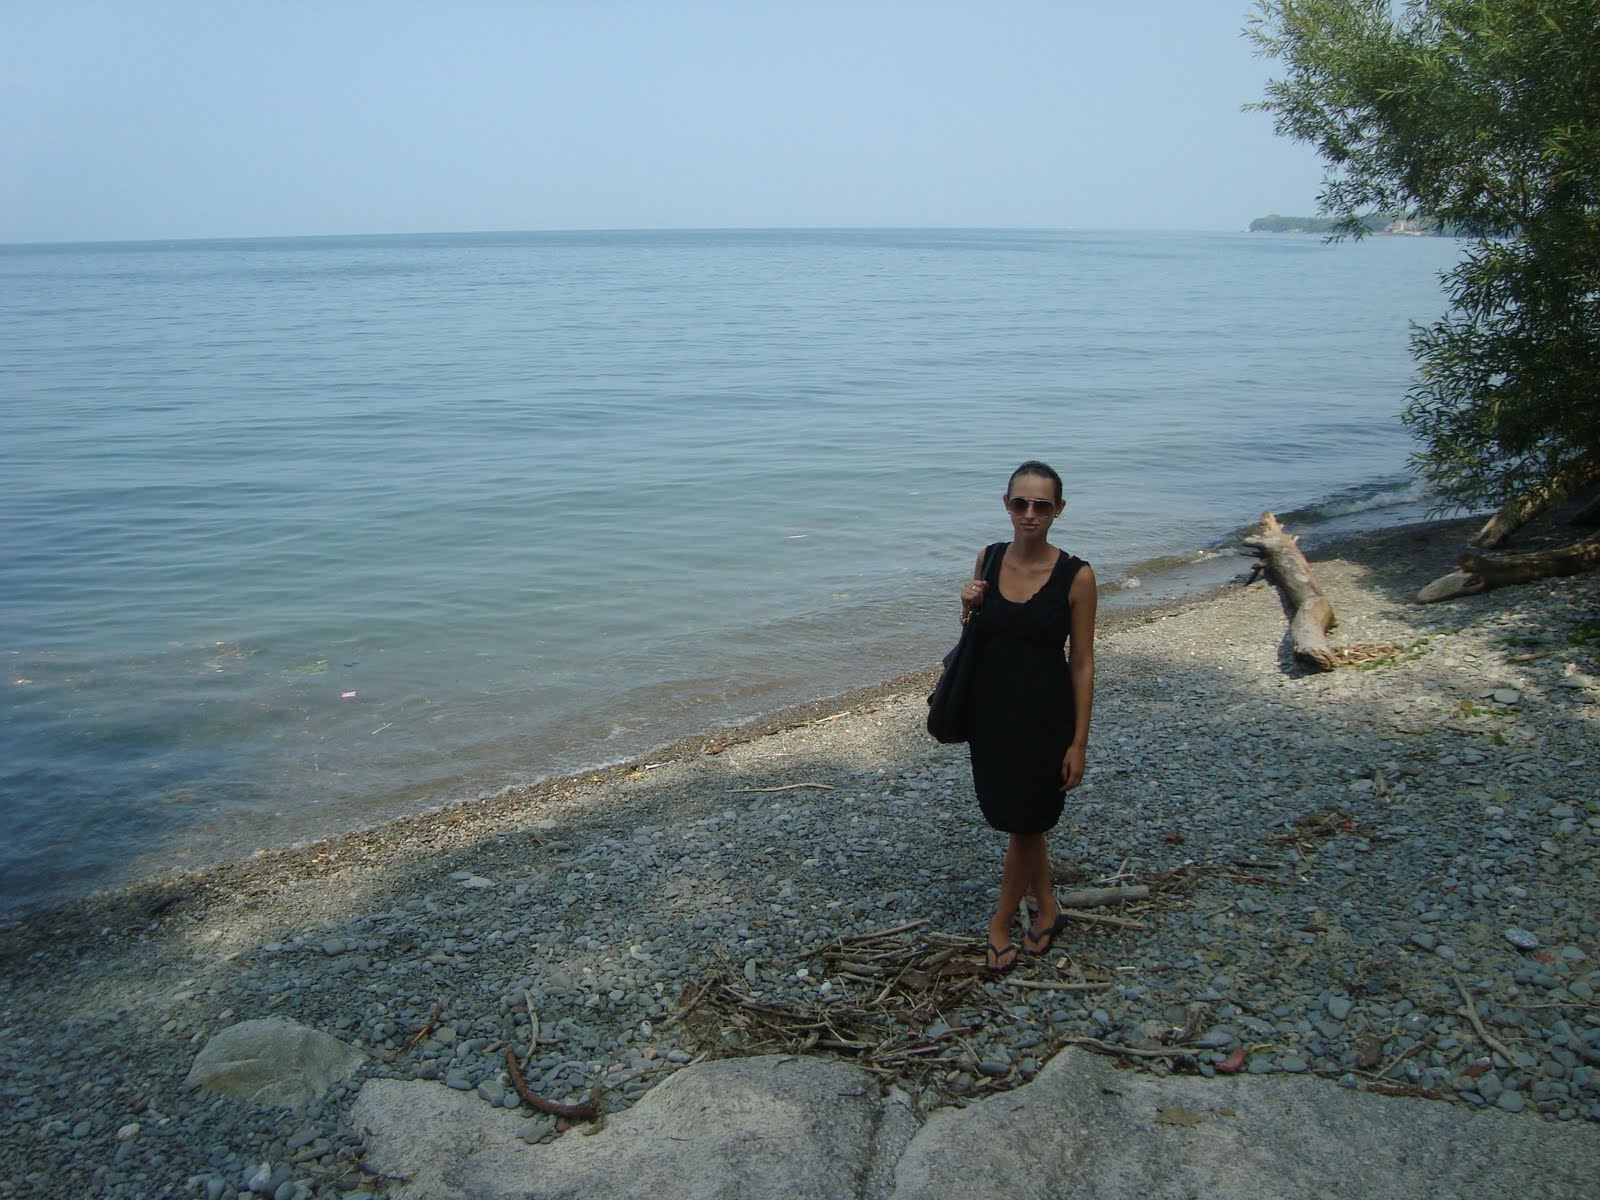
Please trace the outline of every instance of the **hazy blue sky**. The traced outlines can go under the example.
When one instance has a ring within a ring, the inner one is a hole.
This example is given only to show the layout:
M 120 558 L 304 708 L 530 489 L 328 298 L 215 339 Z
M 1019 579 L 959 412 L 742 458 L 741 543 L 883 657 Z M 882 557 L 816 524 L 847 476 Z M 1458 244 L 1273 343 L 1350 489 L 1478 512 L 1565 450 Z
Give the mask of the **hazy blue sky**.
M 0 0 L 0 242 L 423 231 L 758 226 L 983 226 L 1233 229 L 1268 211 L 1311 213 L 1321 170 L 1311 150 L 1276 139 L 1265 115 L 1240 112 L 1271 72 L 1240 35 L 1250 0 L 1026 0 L 989 2 L 588 0 L 452 3 Z

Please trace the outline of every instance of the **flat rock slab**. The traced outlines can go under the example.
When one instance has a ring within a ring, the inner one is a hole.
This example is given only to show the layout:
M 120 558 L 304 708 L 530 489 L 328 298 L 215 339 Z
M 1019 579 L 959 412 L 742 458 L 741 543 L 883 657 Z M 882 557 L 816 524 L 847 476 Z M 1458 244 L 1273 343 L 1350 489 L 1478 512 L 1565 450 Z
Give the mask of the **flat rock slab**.
M 327 1034 L 287 1020 L 268 1018 L 244 1021 L 224 1029 L 210 1039 L 197 1056 L 185 1080 L 185 1085 L 262 1104 L 299 1109 L 318 1099 L 335 1082 L 355 1072 L 368 1058 L 367 1054 Z
M 365 1168 L 403 1182 L 389 1193 L 396 1200 L 545 1200 L 593 1195 L 613 1200 L 967 1200 L 992 1195 L 1014 1200 L 1124 1200 L 1358 1197 L 1362 1200 L 1503 1200 L 1594 1200 L 1600 1159 L 1600 1128 L 1416 1099 L 1382 1097 L 1307 1077 L 1236 1078 L 1163 1077 L 1120 1068 L 1108 1058 L 1068 1049 L 1025 1087 L 964 1108 L 938 1111 L 919 1131 L 904 1106 L 880 1099 L 875 1079 L 847 1063 L 817 1058 L 766 1057 L 717 1061 L 682 1069 L 591 1137 L 572 1131 L 549 1145 L 525 1145 L 517 1139 L 525 1118 L 434 1082 L 374 1080 L 363 1086 L 352 1117 L 368 1133 Z
M 1069 1048 L 1024 1087 L 962 1110 L 942 1110 L 929 1120 L 897 1163 L 894 1200 L 945 1200 L 977 1194 L 1006 1196 L 1009 1200 L 1147 1200 L 1168 1197 L 1204 1197 L 1208 1200 L 1294 1200 L 1346 1196 L 1369 1200 L 1416 1200 L 1423 1197 L 1565 1200 L 1600 1196 L 1600 1127 L 1497 1112 L 1471 1112 L 1447 1102 L 1380 1096 L 1314 1078 L 1283 1076 L 1207 1080 L 1193 1075 L 1164 1077 L 1118 1068 L 1112 1059 Z
M 525 1145 L 514 1138 L 523 1118 L 492 1108 L 476 1097 L 427 1082 L 370 1081 L 363 1086 L 352 1115 L 357 1127 L 369 1130 L 365 1169 L 406 1180 L 389 1194 L 396 1200 L 548 1200 L 581 1196 L 647 1200 L 856 1200 L 865 1185 L 884 1108 L 876 1081 L 850 1064 L 820 1058 L 767 1056 L 710 1062 L 679 1071 L 590 1137 L 573 1130 L 550 1145 Z
M 486 1149 L 518 1145 L 525 1118 L 522 1114 L 489 1105 L 475 1093 L 458 1091 L 436 1082 L 373 1079 L 363 1083 L 352 1109 L 352 1124 L 367 1133 L 364 1169 L 406 1182 L 400 1189 L 391 1192 L 392 1197 L 457 1196 L 460 1191 L 446 1186 L 441 1176 Z

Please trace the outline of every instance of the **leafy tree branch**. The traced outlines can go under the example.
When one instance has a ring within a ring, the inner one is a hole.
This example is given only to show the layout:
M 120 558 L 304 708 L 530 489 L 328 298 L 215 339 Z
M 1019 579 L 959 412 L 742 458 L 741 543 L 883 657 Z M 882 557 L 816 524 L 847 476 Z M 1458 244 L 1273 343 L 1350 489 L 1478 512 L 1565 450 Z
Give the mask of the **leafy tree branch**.
M 1411 345 L 1419 367 L 1403 416 L 1422 446 L 1413 462 L 1433 486 L 1441 508 L 1498 503 L 1600 455 L 1600 7 L 1589 0 L 1261 0 L 1245 31 L 1261 53 L 1284 67 L 1254 108 L 1272 114 L 1277 133 L 1315 146 L 1326 163 L 1320 210 L 1335 221 L 1335 236 L 1362 237 L 1369 231 L 1363 213 L 1399 213 L 1459 231 L 1473 239 L 1459 265 L 1442 276 L 1451 310 L 1432 326 L 1414 327 Z

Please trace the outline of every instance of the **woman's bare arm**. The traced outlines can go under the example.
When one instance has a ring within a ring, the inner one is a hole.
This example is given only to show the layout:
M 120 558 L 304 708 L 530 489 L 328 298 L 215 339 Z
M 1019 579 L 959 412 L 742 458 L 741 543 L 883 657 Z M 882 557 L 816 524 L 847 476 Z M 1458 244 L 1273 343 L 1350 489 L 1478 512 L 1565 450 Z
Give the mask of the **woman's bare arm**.
M 1068 668 L 1074 703 L 1075 722 L 1071 742 L 1062 762 L 1063 790 L 1071 790 L 1081 783 L 1086 765 L 1086 755 L 1093 702 L 1094 682 L 1094 631 L 1097 602 L 1097 587 L 1092 568 L 1086 563 L 1076 573 L 1069 591 L 1069 645 Z

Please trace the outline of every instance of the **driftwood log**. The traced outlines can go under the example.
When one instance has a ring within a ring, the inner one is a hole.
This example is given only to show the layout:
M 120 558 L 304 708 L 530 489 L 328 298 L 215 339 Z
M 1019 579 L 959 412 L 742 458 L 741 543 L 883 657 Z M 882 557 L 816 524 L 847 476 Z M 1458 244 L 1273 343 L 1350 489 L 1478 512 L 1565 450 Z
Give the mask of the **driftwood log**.
M 1480 593 L 1488 589 L 1487 581 L 1464 570 L 1458 569 L 1431 582 L 1420 589 L 1413 598 L 1415 603 L 1426 604 Z
M 1458 569 L 1427 584 L 1414 595 L 1414 603 L 1424 604 L 1480 593 L 1495 587 L 1530 582 L 1543 578 L 1578 574 L 1600 568 L 1600 534 L 1594 534 L 1567 545 L 1551 549 L 1521 553 L 1485 554 L 1469 551 L 1460 556 Z
M 1316 583 L 1296 537 L 1287 533 L 1271 511 L 1264 511 L 1261 518 L 1262 532 L 1244 538 L 1245 552 L 1261 559 L 1257 569 L 1264 567 L 1286 594 L 1292 610 L 1290 631 L 1294 656 L 1319 670 L 1332 670 L 1340 664 L 1325 634 L 1338 623 L 1333 608 Z
M 1150 889 L 1144 885 L 1125 886 L 1075 890 L 1058 896 L 1058 904 L 1064 908 L 1085 908 L 1127 903 L 1148 898 Z
M 1243 538 L 1244 553 L 1260 558 L 1256 570 L 1264 569 L 1280 586 L 1291 606 L 1290 639 L 1294 658 L 1322 672 L 1393 653 L 1393 646 L 1368 645 L 1335 648 L 1325 635 L 1338 623 L 1332 605 L 1317 585 L 1296 537 L 1286 531 L 1271 511 L 1264 511 L 1261 520 L 1261 532 Z
M 1557 473 L 1546 482 L 1521 493 L 1504 504 L 1469 541 L 1469 545 L 1481 549 L 1492 549 L 1501 545 L 1518 529 L 1534 516 L 1576 494 L 1600 477 L 1600 458 L 1574 464 Z
M 1415 603 L 1430 603 L 1479 593 L 1498 586 L 1584 572 L 1600 566 L 1600 536 L 1592 536 L 1561 547 L 1524 553 L 1489 555 L 1478 552 L 1502 546 L 1511 535 L 1538 514 L 1582 492 L 1600 478 L 1600 458 L 1593 458 L 1569 465 L 1545 483 L 1517 495 L 1503 505 L 1468 542 L 1468 549 L 1458 561 L 1458 568 L 1422 587 L 1413 598 Z M 1596 497 L 1569 519 L 1573 525 L 1590 525 L 1600 520 L 1600 496 Z
M 1600 533 L 1555 549 L 1514 554 L 1484 555 L 1468 552 L 1459 560 L 1463 573 L 1483 580 L 1487 587 L 1531 581 L 1541 578 L 1577 574 L 1600 566 Z

